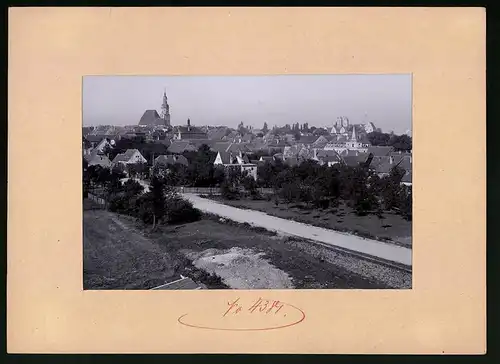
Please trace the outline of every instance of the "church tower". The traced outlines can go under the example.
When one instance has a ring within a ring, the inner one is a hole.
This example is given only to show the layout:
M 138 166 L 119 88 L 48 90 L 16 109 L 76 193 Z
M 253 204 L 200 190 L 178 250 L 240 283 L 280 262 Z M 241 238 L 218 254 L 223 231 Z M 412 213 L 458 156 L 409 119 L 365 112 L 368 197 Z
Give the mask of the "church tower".
M 166 126 L 170 126 L 170 115 L 168 102 L 166 92 L 166 90 L 164 90 L 163 100 L 161 108 L 161 118 L 164 122 L 165 127 Z
M 351 141 L 356 142 L 357 142 L 356 129 L 355 125 L 353 125 L 353 130 L 352 134 Z

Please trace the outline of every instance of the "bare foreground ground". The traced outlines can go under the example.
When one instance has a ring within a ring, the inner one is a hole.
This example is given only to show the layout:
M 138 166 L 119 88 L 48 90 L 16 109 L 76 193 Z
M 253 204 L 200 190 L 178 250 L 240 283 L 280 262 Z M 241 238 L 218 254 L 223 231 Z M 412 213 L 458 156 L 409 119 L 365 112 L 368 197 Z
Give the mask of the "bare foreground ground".
M 226 221 L 222 222 L 214 218 L 205 218 L 198 222 L 176 226 L 162 226 L 154 232 L 131 217 L 119 215 L 103 210 L 85 210 L 83 219 L 84 289 L 148 289 L 178 279 L 182 275 L 190 277 L 212 289 L 231 288 L 239 289 L 284 288 L 355 288 L 359 289 L 382 288 L 411 288 L 411 274 L 375 263 L 362 260 L 317 245 L 309 241 L 280 236 L 263 230 L 259 231 Z

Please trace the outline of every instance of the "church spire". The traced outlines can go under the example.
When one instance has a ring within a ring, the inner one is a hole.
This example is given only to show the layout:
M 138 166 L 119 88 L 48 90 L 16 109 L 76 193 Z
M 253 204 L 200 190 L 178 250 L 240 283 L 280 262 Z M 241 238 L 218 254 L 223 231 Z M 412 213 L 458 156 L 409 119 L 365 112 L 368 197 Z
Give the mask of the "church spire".
M 166 94 L 166 88 L 164 88 L 163 103 L 162 101 L 161 112 L 161 118 L 163 119 L 164 125 L 169 126 L 170 126 L 170 117 L 168 101 Z
M 356 128 L 354 124 L 353 126 L 353 130 L 351 140 L 353 141 L 357 141 L 356 132 Z

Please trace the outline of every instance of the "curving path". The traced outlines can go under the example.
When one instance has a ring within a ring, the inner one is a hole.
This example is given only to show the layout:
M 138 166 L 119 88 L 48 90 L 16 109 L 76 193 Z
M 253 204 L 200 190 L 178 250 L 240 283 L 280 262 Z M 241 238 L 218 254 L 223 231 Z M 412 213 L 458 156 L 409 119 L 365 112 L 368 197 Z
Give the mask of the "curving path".
M 317 241 L 336 247 L 367 255 L 411 267 L 412 263 L 412 250 L 408 248 L 382 242 L 375 240 L 367 239 L 353 235 L 339 232 L 272 216 L 260 211 L 242 209 L 222 204 L 218 202 L 200 197 L 194 194 L 186 194 L 182 195 L 191 201 L 195 207 L 204 212 L 211 213 L 241 223 L 248 223 L 255 226 L 259 226 L 269 230 Z

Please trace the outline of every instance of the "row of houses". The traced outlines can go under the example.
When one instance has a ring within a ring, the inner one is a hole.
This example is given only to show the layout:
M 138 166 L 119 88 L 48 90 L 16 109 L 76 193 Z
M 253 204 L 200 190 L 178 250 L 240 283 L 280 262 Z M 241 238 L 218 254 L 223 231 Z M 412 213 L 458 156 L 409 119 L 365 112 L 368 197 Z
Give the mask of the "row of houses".
M 257 179 L 257 167 L 260 163 L 273 162 L 279 160 L 291 166 L 297 165 L 306 160 L 315 160 L 321 165 L 332 166 L 339 163 L 344 163 L 348 165 L 356 165 L 370 161 L 369 165 L 381 176 L 387 174 L 394 165 L 398 165 L 406 170 L 404 183 L 411 184 L 411 170 L 412 160 L 411 153 L 395 153 L 392 147 L 372 147 L 364 137 L 359 137 L 356 126 L 351 126 L 351 135 L 347 138 L 344 125 L 337 136 L 325 136 L 303 135 L 293 143 L 281 139 L 251 138 L 248 142 L 198 138 L 183 140 L 183 132 L 202 133 L 201 129 L 191 127 L 189 119 L 185 130 L 179 130 L 180 136 L 168 143 L 168 155 L 161 155 L 154 160 L 154 164 L 160 163 L 164 165 L 181 164 L 187 165 L 189 162 L 182 154 L 187 151 L 196 151 L 202 145 L 206 145 L 217 154 L 214 165 L 237 166 Z M 89 138 L 87 135 L 84 139 L 84 155 L 90 165 L 98 164 L 109 167 L 119 164 L 147 163 L 145 159 L 137 149 L 131 149 L 118 155 L 111 161 L 106 156 L 104 152 L 106 148 L 112 148 L 115 144 L 115 139 L 110 137 L 96 138 Z M 257 160 L 249 160 L 247 156 L 256 152 L 263 152 L 271 156 L 261 158 Z M 224 128 L 213 128 L 213 133 L 217 130 L 224 130 Z

